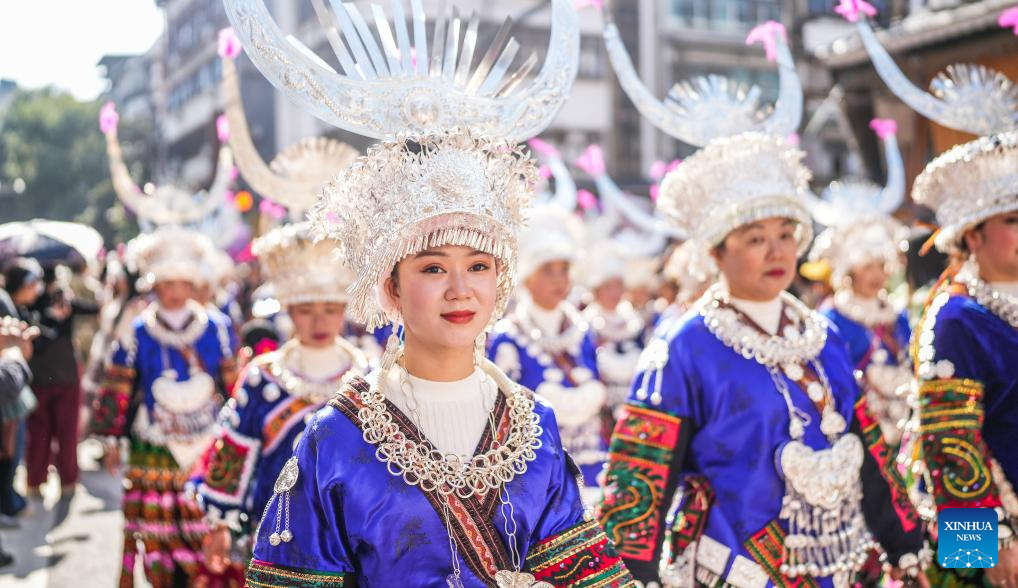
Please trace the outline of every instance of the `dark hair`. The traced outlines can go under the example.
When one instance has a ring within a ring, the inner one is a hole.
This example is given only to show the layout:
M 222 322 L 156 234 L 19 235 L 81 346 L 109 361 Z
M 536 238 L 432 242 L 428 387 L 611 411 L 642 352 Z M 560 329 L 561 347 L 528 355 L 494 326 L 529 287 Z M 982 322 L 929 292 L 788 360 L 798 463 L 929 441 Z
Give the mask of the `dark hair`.
M 28 258 L 16 258 L 7 265 L 4 269 L 4 275 L 5 289 L 12 295 L 22 289 L 25 285 L 42 279 L 44 274 L 41 266 L 36 260 Z

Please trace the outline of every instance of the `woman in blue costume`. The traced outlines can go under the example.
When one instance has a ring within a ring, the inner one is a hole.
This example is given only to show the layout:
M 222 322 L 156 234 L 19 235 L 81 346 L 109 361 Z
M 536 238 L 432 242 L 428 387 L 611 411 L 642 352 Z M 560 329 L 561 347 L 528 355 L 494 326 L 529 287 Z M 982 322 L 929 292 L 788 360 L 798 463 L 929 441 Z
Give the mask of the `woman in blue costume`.
M 939 228 L 931 240 L 940 252 L 950 255 L 953 261 L 930 295 L 911 345 L 918 390 L 918 418 L 913 420 L 917 442 L 908 455 L 917 459 L 912 470 L 923 480 L 915 497 L 923 515 L 934 519 L 944 508 L 995 508 L 998 520 L 998 559 L 987 569 L 979 561 L 971 567 L 954 566 L 940 557 L 929 573 L 932 585 L 950 588 L 961 586 L 1018 586 L 1018 549 L 1013 538 L 1018 525 L 1018 502 L 1013 487 L 1018 481 L 1018 450 L 1015 446 L 1018 417 L 1018 290 L 1018 138 L 1015 103 L 1007 97 L 1012 89 L 1002 74 L 980 66 L 977 80 L 958 73 L 974 71 L 975 65 L 953 65 L 933 78 L 953 88 L 948 94 L 930 93 L 913 85 L 896 65 L 871 28 L 869 18 L 856 4 L 841 13 L 855 25 L 875 68 L 891 91 L 913 110 L 941 126 L 981 137 L 950 149 L 929 163 L 913 184 L 912 196 L 916 203 L 935 210 Z
M 352 288 L 351 310 L 371 327 L 386 319 L 401 323 L 405 342 L 390 338 L 380 369 L 367 378 L 356 378 L 311 421 L 291 460 L 284 467 L 260 527 L 248 579 L 255 585 L 305 585 L 329 581 L 356 584 L 433 586 L 526 585 L 543 580 L 556 585 L 621 585 L 628 576 L 596 522 L 586 518 L 575 479 L 577 472 L 562 450 L 554 414 L 545 402 L 511 380 L 482 356 L 484 330 L 506 303 L 514 281 L 516 207 L 525 203 L 534 171 L 530 160 L 511 144 L 460 133 L 441 133 L 382 143 L 328 188 L 312 215 L 317 225 L 337 240 L 358 278 Z M 428 179 L 438 173 L 456 173 L 456 183 L 480 188 L 500 184 L 502 192 L 411 192 L 386 180 L 394 168 Z M 422 219 L 413 210 L 427 198 L 434 198 L 433 215 Z M 596 565 L 570 566 L 589 557 Z
M 489 356 L 514 381 L 538 393 L 554 407 L 564 446 L 581 470 L 587 487 L 597 488 L 597 477 L 605 461 L 606 440 L 604 414 L 607 398 L 606 387 L 598 380 L 596 345 L 588 324 L 578 309 L 567 300 L 572 284 L 570 272 L 579 252 L 583 229 L 578 217 L 551 205 L 542 205 L 531 213 L 526 231 L 521 235 L 520 283 L 524 288 L 517 293 L 515 308 L 497 326 L 489 347 Z
M 544 400 L 512 381 L 484 356 L 484 333 L 502 314 L 515 285 L 518 236 L 537 176 L 533 160 L 514 142 L 500 137 L 528 138 L 544 129 L 564 99 L 575 73 L 579 35 L 577 13 L 571 1 L 553 0 L 552 38 L 545 64 L 557 73 L 501 94 L 495 104 L 488 89 L 464 95 L 461 81 L 472 78 L 467 58 L 460 74 L 429 77 L 427 67 L 363 85 L 325 71 L 282 36 L 260 0 L 228 0 L 226 8 L 254 63 L 275 82 L 309 104 L 309 96 L 290 84 L 296 67 L 313 78 L 305 88 L 357 86 L 356 102 L 370 106 L 412 86 L 409 103 L 365 112 L 335 107 L 353 96 L 342 92 L 315 106 L 332 122 L 383 139 L 326 186 L 310 217 L 320 235 L 334 238 L 342 257 L 355 275 L 348 312 L 371 330 L 386 322 L 401 325 L 404 340 L 389 338 L 379 369 L 366 378 L 354 378 L 310 423 L 276 482 L 257 535 L 247 583 L 256 586 L 622 586 L 631 580 L 616 552 L 580 502 L 577 471 L 563 452 L 554 413 Z M 420 49 L 416 63 L 441 63 L 446 48 Z M 411 65 L 409 53 L 390 57 L 394 68 Z M 405 24 L 397 17 L 395 27 L 406 50 Z M 425 22 L 420 3 L 414 3 L 413 22 Z M 278 56 L 288 52 L 290 63 L 280 70 Z
M 646 347 L 625 414 L 614 431 L 600 520 L 638 580 L 673 586 L 848 586 L 874 548 L 882 548 L 890 563 L 918 573 L 923 530 L 899 479 L 880 466 L 890 457 L 878 428 L 861 417 L 865 411 L 846 348 L 826 320 L 785 291 L 793 280 L 797 258 L 809 244 L 811 221 L 804 199 L 809 173 L 801 163 L 802 153 L 775 136 L 752 132 L 713 140 L 665 179 L 657 206 L 715 260 L 722 276 L 694 306 Z
M 226 394 L 237 376 L 227 328 L 193 300 L 201 261 L 210 254 L 212 244 L 195 232 L 169 227 L 137 237 L 128 247 L 128 255 L 154 290 L 156 298 L 135 321 L 131 336 L 116 343 L 94 406 L 92 428 L 93 434 L 129 441 L 123 503 L 125 521 L 124 550 L 120 586 L 132 586 L 137 558 L 143 558 L 147 579 L 156 587 L 187 585 L 197 573 L 201 542 L 207 530 L 196 503 L 181 494 L 190 469 L 207 445 Z M 107 448 L 111 466 L 119 465 L 119 443 L 109 443 Z
M 595 344 L 598 373 L 607 390 L 607 409 L 609 414 L 613 414 L 625 403 L 643 343 L 646 326 L 643 316 L 630 302 L 624 299 L 626 288 L 625 280 L 627 266 L 622 245 L 609 240 L 594 244 L 586 251 L 582 265 L 582 278 L 592 300 L 583 310 L 582 315 L 589 326 Z
M 1018 184 L 1013 171 L 1018 168 L 1018 131 L 987 136 L 954 148 L 932 161 L 917 179 L 913 191 L 916 201 L 936 210 L 940 228 L 934 240 L 938 248 L 955 256 L 956 261 L 932 294 L 918 327 L 913 349 L 919 391 L 918 452 L 922 474 L 934 513 L 947 508 L 994 508 L 998 517 L 998 560 L 991 569 L 937 567 L 931 576 L 936 586 L 1018 586 L 1018 545 L 1014 542 L 1018 523 L 1018 498 L 1013 487 L 1018 481 L 1018 449 L 1014 448 L 1018 424 L 1018 364 L 1015 359 L 1018 348 Z
M 306 223 L 278 228 L 258 239 L 252 246 L 263 272 L 294 325 L 294 337 L 276 351 L 256 357 L 246 369 L 220 417 L 220 423 L 199 476 L 193 480 L 212 532 L 206 541 L 205 560 L 211 572 L 220 573 L 225 567 L 234 533 L 240 538 L 241 551 L 249 550 L 250 538 L 273 492 L 273 484 L 303 432 L 307 420 L 340 390 L 344 379 L 365 373 L 368 361 L 356 347 L 341 337 L 348 297 L 345 291 L 354 278 L 348 269 L 333 260 L 333 246 L 329 241 L 313 242 Z
M 913 370 L 907 353 L 911 330 L 907 312 L 899 308 L 889 299 L 886 288 L 889 277 L 901 268 L 899 243 L 905 238 L 905 229 L 891 217 L 869 214 L 827 229 L 819 235 L 810 254 L 811 259 L 826 262 L 830 269 L 830 277 L 834 290 L 833 296 L 823 303 L 819 311 L 831 321 L 848 350 L 850 359 L 859 377 L 871 416 L 879 425 L 885 440 L 896 454 L 910 412 L 909 401 Z M 897 467 L 893 459 L 888 461 L 887 467 Z

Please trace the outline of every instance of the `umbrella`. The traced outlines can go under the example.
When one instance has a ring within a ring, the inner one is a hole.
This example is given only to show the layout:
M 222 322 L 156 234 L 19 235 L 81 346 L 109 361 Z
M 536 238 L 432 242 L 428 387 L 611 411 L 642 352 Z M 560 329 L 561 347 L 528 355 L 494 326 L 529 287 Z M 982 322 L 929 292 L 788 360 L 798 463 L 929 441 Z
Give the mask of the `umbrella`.
M 44 266 L 66 265 L 78 269 L 84 267 L 88 262 L 97 258 L 103 246 L 103 240 L 99 233 L 92 228 L 83 224 L 35 219 L 27 222 L 13 222 L 0 225 L 0 257 L 27 257 L 34 258 Z

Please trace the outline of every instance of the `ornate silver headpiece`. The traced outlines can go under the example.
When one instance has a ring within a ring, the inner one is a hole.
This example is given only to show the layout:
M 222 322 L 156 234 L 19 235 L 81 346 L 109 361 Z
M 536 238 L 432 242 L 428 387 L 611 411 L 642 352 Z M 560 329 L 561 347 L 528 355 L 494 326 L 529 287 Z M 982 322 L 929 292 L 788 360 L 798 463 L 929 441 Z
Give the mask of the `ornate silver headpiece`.
M 392 2 L 393 21 L 389 23 L 381 6 L 371 5 L 377 39 L 355 6 L 334 1 L 330 12 L 322 0 L 311 1 L 345 75 L 338 74 L 298 42 L 286 39 L 271 18 L 262 0 L 225 0 L 228 16 L 256 65 L 272 83 L 319 118 L 345 129 L 375 138 L 390 137 L 359 158 L 328 186 L 309 214 L 317 234 L 335 238 L 356 279 L 351 288 L 351 315 L 371 329 L 395 318 L 379 288 L 399 260 L 433 246 L 462 245 L 489 252 L 499 260 L 498 295 L 493 321 L 501 317 L 515 283 L 518 233 L 537 178 L 536 165 L 513 141 L 533 138 L 549 124 L 568 95 L 578 68 L 579 32 L 577 11 L 569 0 L 553 0 L 551 40 L 544 66 L 532 81 L 525 80 L 538 61 L 533 55 L 508 76 L 520 44 L 508 36 L 511 22 L 508 18 L 479 62 L 473 65 L 480 19 L 473 15 L 462 37 L 458 10 L 437 19 L 430 51 L 421 0 L 411 0 L 412 43 L 402 0 Z
M 868 18 L 876 15 L 876 10 L 863 0 L 844 0 L 837 10 L 848 20 L 856 23 L 862 42 L 876 70 L 891 91 L 916 112 L 944 126 L 976 135 L 988 135 L 1018 128 L 1018 88 L 1005 75 L 980 65 L 964 64 L 951 65 L 930 82 L 930 92 L 925 92 L 909 81 L 880 42 L 871 27 Z
M 519 146 L 507 141 L 477 137 L 468 132 L 456 131 L 402 138 L 377 144 L 326 186 L 322 197 L 309 213 L 316 233 L 335 239 L 344 258 L 356 277 L 351 287 L 351 311 L 355 319 L 373 328 L 389 322 L 377 289 L 399 260 L 434 246 L 463 245 L 490 253 L 500 261 L 498 276 L 499 293 L 495 316 L 500 317 L 514 286 L 518 236 L 537 176 L 535 163 Z
M 663 103 L 641 81 L 622 41 L 617 27 L 611 19 L 611 1 L 604 8 L 605 25 L 603 33 L 609 58 L 624 91 L 643 116 L 660 129 L 679 140 L 694 146 L 702 146 L 717 138 L 752 131 L 773 134 L 784 137 L 796 131 L 801 120 L 803 105 L 803 93 L 787 43 L 784 27 L 777 22 L 768 22 L 754 29 L 747 39 L 747 43 L 763 42 L 770 60 L 777 60 L 779 71 L 779 96 L 773 109 L 759 105 L 760 89 L 755 86 L 748 87 L 733 80 L 715 75 L 694 78 L 674 85 Z
M 869 125 L 883 142 L 887 171 L 887 184 L 882 187 L 864 179 L 848 178 L 834 181 L 825 189 L 820 198 L 812 207 L 813 216 L 818 223 L 829 227 L 851 223 L 863 217 L 891 215 L 901 205 L 905 195 L 905 174 L 903 160 L 896 138 L 897 125 L 895 121 L 890 119 L 873 119 Z
M 347 144 L 325 137 L 308 138 L 283 150 L 268 164 L 262 159 L 252 140 L 243 106 L 234 58 L 240 53 L 240 43 L 232 29 L 220 31 L 219 48 L 223 67 L 221 89 L 224 102 L 224 110 L 229 126 L 228 139 L 243 177 L 256 192 L 289 209 L 292 217 L 301 218 L 314 203 L 323 185 L 353 161 L 360 153 Z
M 315 241 L 306 222 L 274 229 L 253 242 L 252 251 L 267 274 L 267 281 L 273 285 L 275 296 L 283 306 L 311 302 L 348 302 L 350 297 L 346 290 L 354 281 L 354 275 L 344 264 L 337 262 L 335 254 L 336 245 L 329 240 Z
M 437 17 L 430 45 L 426 33 L 426 19 L 421 0 L 410 0 L 412 27 L 408 27 L 403 0 L 391 2 L 392 22 L 380 5 L 371 4 L 371 18 L 367 20 L 353 4 L 333 1 L 331 11 L 322 0 L 312 0 L 312 5 L 344 73 L 337 72 L 299 42 L 282 34 L 262 0 L 225 0 L 226 11 L 253 62 L 275 86 L 320 119 L 341 128 L 373 138 L 383 138 L 399 132 L 422 133 L 462 128 L 517 141 L 530 139 L 548 126 L 563 104 L 577 73 L 580 42 L 578 16 L 571 0 L 552 0 L 551 40 L 544 65 L 533 81 L 525 81 L 538 62 L 533 54 L 516 69 L 512 66 L 521 45 L 509 35 L 512 20 L 508 18 L 476 65 L 479 18 L 475 13 L 465 28 L 457 9 Z M 367 23 L 371 19 L 375 24 L 374 34 Z
M 197 283 L 204 281 L 208 277 L 203 271 L 203 264 L 209 261 L 215 249 L 210 240 L 200 233 L 177 226 L 167 225 L 136 237 L 129 242 L 126 249 L 126 258 L 130 267 L 136 269 L 148 285 L 167 280 L 182 280 Z
M 806 197 L 811 173 L 802 163 L 805 154 L 778 136 L 758 133 L 745 134 L 717 139 L 687 158 L 663 180 L 657 205 L 660 213 L 704 248 L 710 248 L 720 243 L 729 232 L 743 225 L 767 218 L 786 217 L 798 222 L 797 236 L 801 255 L 808 246 L 812 235 L 812 222 Z
M 856 216 L 848 222 L 835 225 L 826 229 L 817 236 L 809 253 L 809 261 L 825 260 L 830 266 L 832 283 L 836 285 L 855 268 L 874 261 L 881 261 L 890 272 L 896 271 L 900 266 L 901 250 L 900 245 L 907 237 L 908 229 L 892 217 L 885 215 L 876 214 L 869 216 Z
M 914 183 L 912 195 L 916 202 L 935 210 L 940 227 L 934 241 L 940 251 L 949 252 L 956 247 L 966 231 L 990 217 L 1018 209 L 1018 130 L 983 137 L 954 147 L 930 162 Z
M 141 219 L 157 226 L 166 225 L 191 225 L 209 217 L 226 204 L 226 194 L 232 181 L 233 161 L 229 148 L 224 146 L 220 149 L 215 178 L 210 188 L 195 194 L 175 186 L 169 185 L 154 186 L 148 190 L 143 190 L 134 182 L 125 163 L 117 132 L 119 117 L 112 102 L 103 106 L 100 118 L 100 127 L 106 138 L 107 151 L 114 190 L 121 202 Z

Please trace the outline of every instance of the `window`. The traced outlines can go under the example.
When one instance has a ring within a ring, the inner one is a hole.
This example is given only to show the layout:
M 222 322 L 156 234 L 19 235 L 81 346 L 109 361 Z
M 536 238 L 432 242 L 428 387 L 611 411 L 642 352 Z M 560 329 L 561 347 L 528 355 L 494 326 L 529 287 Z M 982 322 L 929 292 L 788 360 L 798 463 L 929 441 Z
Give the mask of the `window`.
M 686 27 L 700 29 L 738 33 L 748 30 L 755 25 L 768 20 L 780 20 L 781 14 L 780 0 L 670 0 L 671 13 Z

